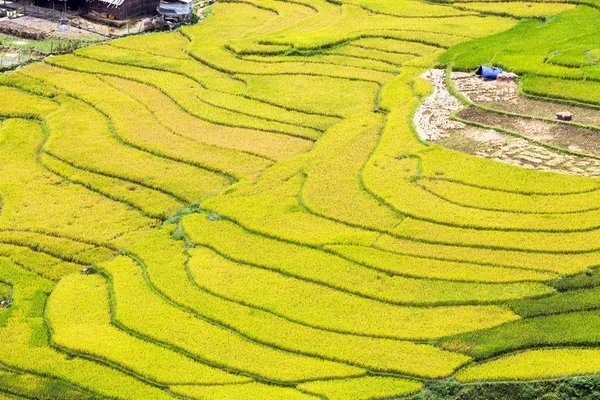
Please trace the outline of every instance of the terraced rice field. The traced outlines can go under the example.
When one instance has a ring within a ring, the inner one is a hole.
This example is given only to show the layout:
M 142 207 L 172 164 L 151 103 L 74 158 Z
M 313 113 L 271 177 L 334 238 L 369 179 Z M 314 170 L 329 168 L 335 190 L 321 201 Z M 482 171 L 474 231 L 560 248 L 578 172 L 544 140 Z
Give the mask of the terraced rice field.
M 217 2 L 207 20 L 172 32 L 133 36 L 54 57 L 0 77 L 0 294 L 11 306 L 0 309 L 0 398 L 63 399 L 314 399 L 349 400 L 394 398 L 416 394 L 433 379 L 455 379 L 461 382 L 534 380 L 600 373 L 600 223 L 600 180 L 588 177 L 533 170 L 480 158 L 419 140 L 412 122 L 417 107 L 432 93 L 432 85 L 419 76 L 433 67 L 469 71 L 484 63 L 501 66 L 522 75 L 521 96 L 594 110 L 600 107 L 600 3 L 590 0 L 577 4 L 510 2 L 431 3 L 414 0 L 246 0 Z M 547 144 L 551 150 L 583 157 L 598 157 Z M 600 126 L 585 124 L 592 141 L 598 139 Z

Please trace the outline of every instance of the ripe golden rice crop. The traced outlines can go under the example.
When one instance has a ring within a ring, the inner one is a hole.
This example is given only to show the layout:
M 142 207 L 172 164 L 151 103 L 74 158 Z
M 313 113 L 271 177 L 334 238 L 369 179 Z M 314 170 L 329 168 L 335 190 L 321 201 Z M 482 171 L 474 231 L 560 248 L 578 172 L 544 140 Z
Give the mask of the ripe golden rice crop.
M 108 122 L 102 114 L 84 102 L 68 97 L 60 98 L 64 105 L 46 121 L 50 137 L 44 149 L 52 155 L 61 160 L 67 161 L 80 168 L 85 169 L 141 184 L 171 195 L 176 198 L 192 201 L 199 200 L 211 194 L 217 187 L 226 185 L 228 181 L 226 178 L 191 165 L 175 162 L 130 146 L 123 146 L 111 130 Z M 179 184 L 168 179 L 169 174 L 176 174 Z M 70 114 L 78 117 L 69 118 Z
M 326 289 L 318 285 L 268 271 L 238 264 L 225 259 L 218 259 L 211 263 L 197 265 L 192 253 L 190 265 L 194 267 L 194 277 L 199 286 L 224 298 L 272 312 L 291 320 L 334 331 L 402 339 L 412 339 L 421 340 L 450 335 L 454 332 L 468 331 L 481 327 L 488 327 L 514 320 L 515 316 L 503 309 L 491 306 L 469 306 L 450 308 L 432 308 L 400 307 L 384 304 L 345 293 Z M 461 319 L 443 318 L 446 314 L 461 315 Z
M 210 222 L 205 215 L 192 215 L 184 218 L 184 226 L 194 242 L 210 247 L 234 260 L 256 265 L 294 277 L 328 286 L 343 291 L 391 303 L 420 305 L 435 304 L 475 304 L 537 296 L 552 293 L 553 289 L 538 283 L 491 284 L 420 280 L 398 276 L 393 276 L 364 268 L 354 263 L 313 248 L 292 244 L 247 232 L 230 222 L 222 220 Z M 255 251 L 260 248 L 269 250 L 262 253 Z M 238 243 L 245 244 L 239 248 Z
M 162 91 L 173 99 L 188 112 L 209 122 L 236 127 L 256 129 L 269 132 L 274 132 L 302 138 L 315 139 L 319 136 L 318 130 L 275 120 L 271 118 L 267 119 L 257 115 L 256 111 L 252 114 L 231 110 L 226 107 L 218 107 L 198 97 L 197 93 L 203 91 L 202 85 L 191 79 L 174 73 L 153 70 L 137 67 L 109 63 L 70 55 L 51 58 L 51 63 L 55 66 L 77 71 L 114 76 L 129 79 L 154 86 Z
M 308 392 L 323 395 L 332 400 L 365 400 L 375 398 L 386 398 L 402 396 L 414 393 L 420 391 L 423 386 L 421 382 L 389 377 L 368 376 L 366 377 L 342 380 L 320 381 L 312 382 L 299 385 L 299 388 Z
M 385 235 L 378 239 L 376 246 L 382 249 L 403 254 L 438 258 L 450 261 L 459 261 L 498 266 L 521 268 L 533 270 L 555 272 L 566 274 L 573 274 L 596 266 L 598 256 L 595 251 L 570 254 L 556 251 L 556 245 L 553 252 L 531 252 L 521 250 L 512 246 L 508 248 L 501 246 L 494 248 L 485 248 L 479 244 L 486 238 L 481 236 L 480 232 L 476 230 L 469 231 L 449 230 L 454 241 L 445 241 L 445 235 L 441 237 L 441 243 L 429 243 L 418 240 L 408 240 Z M 421 229 L 431 225 L 411 224 L 409 220 L 405 222 L 407 227 L 399 231 L 400 235 L 407 231 L 413 232 L 419 240 Z M 467 234 L 466 240 L 459 235 L 463 232 Z M 478 239 L 469 238 L 469 234 L 474 237 L 478 236 Z M 493 240 L 495 235 L 491 234 L 489 239 Z M 548 242 L 545 247 L 549 247 L 552 242 Z M 502 243 L 511 243 L 505 239 Z M 523 238 L 523 236 L 516 235 L 517 238 Z M 441 234 L 446 233 L 442 230 Z
M 396 253 L 384 251 L 369 247 L 342 245 L 327 246 L 327 248 L 359 263 L 375 267 L 379 269 L 402 275 L 427 278 L 433 278 L 463 281 L 487 282 L 547 281 L 557 277 L 554 273 L 513 268 L 508 268 L 471 264 L 467 262 L 462 263 L 438 260 L 434 258 L 420 257 L 413 257 Z
M 528 380 L 544 378 L 552 378 L 570 375 L 578 375 L 595 373 L 598 369 L 598 349 L 568 348 L 548 349 L 530 350 L 499 358 L 495 360 L 471 366 L 456 374 L 459 381 L 468 381 L 485 380 L 489 381 L 500 380 Z
M 569 108 L 573 102 L 585 105 L 591 141 L 598 129 L 599 23 L 598 0 L 586 0 L 588 5 L 468 2 L 437 4 L 406 0 L 250 0 L 218 2 L 202 10 L 205 18 L 172 31 L 124 37 L 46 58 L 0 77 L 0 391 L 28 398 L 158 400 L 178 398 L 363 400 L 406 396 L 448 385 L 462 394 L 462 382 L 541 379 L 600 372 L 599 252 L 600 216 L 598 179 L 524 168 L 455 151 L 420 139 L 413 124 L 416 108 L 439 89 L 422 74 L 432 68 L 469 71 L 484 63 L 520 73 L 521 90 L 513 95 L 540 97 Z M 573 168 L 595 160 L 574 158 Z
M 35 251 L 28 247 L 10 244 L 0 243 L 0 255 L 25 268 L 30 271 L 34 272 L 42 277 L 52 280 L 57 280 L 63 276 L 74 272 L 82 268 L 82 264 L 62 260 L 45 252 L 37 250 Z
M 411 59 L 414 58 L 414 55 L 403 53 L 397 53 L 381 51 L 374 49 L 367 49 L 357 46 L 347 46 L 340 48 L 331 50 L 329 54 L 343 55 L 354 58 L 375 60 L 393 65 L 399 66 Z
M 0 116 L 4 118 L 36 118 L 40 119 L 58 108 L 58 104 L 50 99 L 28 93 L 13 87 L 5 86 L 0 86 Z
M 45 153 L 39 157 L 45 167 L 61 176 L 90 188 L 120 202 L 125 202 L 138 208 L 150 217 L 166 219 L 184 204 L 181 202 L 159 191 L 130 182 L 107 176 L 98 174 L 72 166 Z
M 149 279 L 156 288 L 176 302 L 211 320 L 217 321 L 254 340 L 283 349 L 333 360 L 338 360 L 381 371 L 394 372 L 427 377 L 444 377 L 470 359 L 461 355 L 442 351 L 432 346 L 417 344 L 401 341 L 344 334 L 315 328 L 283 318 L 262 310 L 225 299 L 200 289 L 194 277 L 207 266 L 217 263 L 227 261 L 209 249 L 201 247 L 194 249 L 194 262 L 188 263 L 183 244 L 169 239 L 173 229 L 166 229 L 138 242 L 130 248 L 138 256 L 144 258 Z
M 594 203 L 600 197 L 600 192 L 595 190 L 578 193 L 562 195 L 543 194 L 539 195 L 530 195 L 492 190 L 461 184 L 454 181 L 434 178 L 419 180 L 420 185 L 442 197 L 447 198 L 451 201 L 475 208 L 512 211 L 524 213 L 574 213 L 595 210 Z
M 60 346 L 86 354 L 118 365 L 146 377 L 159 384 L 215 384 L 238 383 L 249 381 L 248 378 L 228 374 L 220 369 L 201 364 L 192 359 L 174 351 L 145 341 L 118 329 L 111 324 L 111 309 L 106 279 L 98 275 L 84 276 L 78 274 L 65 277 L 57 284 L 48 300 L 46 314 L 54 342 Z M 82 297 L 88 300 L 81 301 Z
M 0 278 L 12 284 L 14 288 L 13 300 L 15 305 L 5 325 L 0 326 L 0 356 L 4 365 L 19 370 L 25 370 L 47 376 L 61 379 L 100 394 L 118 399 L 173 399 L 167 393 L 112 368 L 82 358 L 68 359 L 63 353 L 49 346 L 47 331 L 42 321 L 47 292 L 52 288 L 51 282 L 40 278 L 33 273 L 24 270 L 12 263 L 0 259 Z
M 267 379 L 282 382 L 291 382 L 312 379 L 362 375 L 363 369 L 308 357 L 267 347 L 245 339 L 227 329 L 208 322 L 170 304 L 148 286 L 140 269 L 130 258 L 119 257 L 111 262 L 102 265 L 111 276 L 116 320 L 123 326 L 141 335 L 169 345 L 206 362 L 233 371 L 244 372 Z
M 283 400 L 313 400 L 317 398 L 288 387 L 281 387 L 255 382 L 242 384 L 232 385 L 200 386 L 186 385 L 170 386 L 173 392 L 182 396 L 187 396 L 191 398 L 215 398 L 227 400 L 266 398 L 275 398 Z
M 262 179 L 260 189 L 248 185 L 244 191 L 240 186 L 226 197 L 203 203 L 206 209 L 224 216 L 230 216 L 255 229 L 290 240 L 301 240 L 305 243 L 317 245 L 331 241 L 341 243 L 368 244 L 373 242 L 377 235 L 371 232 L 367 232 L 326 219 L 304 211 L 302 203 L 298 201 L 298 191 L 302 188 L 305 181 L 300 174 L 282 181 L 280 186 L 269 188 L 261 185 L 267 181 Z M 265 210 L 262 206 L 266 201 L 271 204 L 271 210 Z M 248 212 L 240 213 L 241 209 Z
M 3 194 L 2 199 L 3 207 L 0 216 L 0 229 L 34 230 L 41 225 L 49 230 L 83 239 L 101 238 L 108 241 L 118 233 L 149 228 L 154 225 L 153 221 L 118 203 L 107 201 L 101 196 L 69 183 L 64 182 L 37 164 L 36 159 L 44 140 L 45 136 L 40 125 L 36 122 L 18 119 L 10 119 L 1 126 L 0 133 L 0 188 Z M 89 232 L 89 224 L 97 225 L 93 234 Z
M 417 42 L 393 39 L 373 37 L 371 38 L 365 38 L 356 40 L 352 42 L 352 45 L 367 49 L 372 49 L 384 52 L 403 54 L 409 54 L 419 56 L 427 54 L 438 50 L 433 46 Z
M 295 156 L 306 151 L 312 146 L 313 142 L 309 140 L 243 128 L 238 128 L 210 123 L 187 113 L 175 102 L 158 89 L 133 81 L 115 77 L 103 76 L 103 80 L 110 83 L 146 106 L 163 125 L 183 136 L 207 145 L 230 149 L 264 158 L 268 160 L 279 161 Z
M 123 48 L 136 51 L 144 51 L 151 54 L 181 59 L 187 59 L 186 49 L 189 45 L 189 41 L 179 32 L 164 32 L 154 35 L 130 36 L 110 42 L 112 46 Z

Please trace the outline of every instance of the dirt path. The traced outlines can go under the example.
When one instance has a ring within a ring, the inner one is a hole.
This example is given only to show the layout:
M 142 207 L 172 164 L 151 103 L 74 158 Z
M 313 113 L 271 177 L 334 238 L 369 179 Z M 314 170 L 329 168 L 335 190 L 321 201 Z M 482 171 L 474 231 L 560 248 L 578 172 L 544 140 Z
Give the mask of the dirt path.
M 434 92 L 419 108 L 415 114 L 414 119 L 415 124 L 418 128 L 418 133 L 421 139 L 427 141 L 435 141 L 450 137 L 451 130 L 463 129 L 466 125 L 450 119 L 451 112 L 462 108 L 461 103 L 453 96 L 449 92 L 445 84 L 445 70 L 433 69 L 423 74 L 422 78 L 428 80 L 434 84 Z

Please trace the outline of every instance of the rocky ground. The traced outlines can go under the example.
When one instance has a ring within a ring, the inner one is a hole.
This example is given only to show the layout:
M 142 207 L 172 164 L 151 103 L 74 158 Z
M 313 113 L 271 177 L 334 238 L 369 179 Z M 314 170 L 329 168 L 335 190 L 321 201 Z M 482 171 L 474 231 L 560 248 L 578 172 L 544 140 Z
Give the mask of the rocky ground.
M 451 95 L 448 90 L 445 83 L 445 71 L 438 69 L 432 69 L 421 76 L 434 84 L 434 93 L 429 97 L 422 104 L 415 114 L 414 119 L 415 124 L 418 128 L 418 132 L 421 139 L 427 141 L 434 141 L 449 137 L 451 131 L 465 128 L 464 124 L 450 119 L 451 112 L 459 110 L 462 106 L 458 99 Z
M 457 90 L 461 92 L 466 97 L 473 102 L 478 103 L 506 102 L 515 103 L 519 101 L 518 92 L 518 83 L 513 79 L 502 79 L 486 81 L 472 73 L 456 72 L 452 72 L 452 80 Z

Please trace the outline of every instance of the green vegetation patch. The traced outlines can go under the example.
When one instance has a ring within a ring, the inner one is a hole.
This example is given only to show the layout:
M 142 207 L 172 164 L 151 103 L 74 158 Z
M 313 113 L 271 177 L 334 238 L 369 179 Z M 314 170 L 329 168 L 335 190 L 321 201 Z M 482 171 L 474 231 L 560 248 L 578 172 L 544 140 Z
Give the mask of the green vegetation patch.
M 0 368 L 0 390 L 15 395 L 38 400 L 96 400 L 101 398 L 89 393 L 65 382 L 55 379 L 24 373 L 5 371 Z
M 540 315 L 556 314 L 560 313 L 585 310 L 590 310 L 600 308 L 600 287 L 595 287 L 590 289 L 584 289 L 561 292 L 551 296 L 538 299 L 530 299 L 512 302 L 511 301 L 510 306 L 515 312 L 524 317 L 530 317 Z
M 581 345 L 592 346 L 600 343 L 600 311 L 588 311 L 586 312 L 577 312 L 529 318 L 502 325 L 488 330 L 473 332 L 453 337 L 443 339 L 438 343 L 445 349 L 463 352 L 477 358 L 485 358 L 500 353 L 532 347 L 566 345 Z

